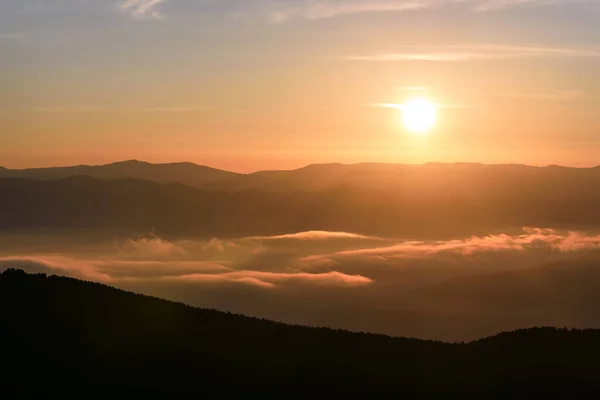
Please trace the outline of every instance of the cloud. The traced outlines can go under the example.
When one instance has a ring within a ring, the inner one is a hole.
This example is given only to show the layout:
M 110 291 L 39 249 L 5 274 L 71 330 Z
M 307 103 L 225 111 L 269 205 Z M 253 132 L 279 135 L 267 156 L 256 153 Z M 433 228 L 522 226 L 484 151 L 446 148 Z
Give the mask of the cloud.
M 0 271 L 11 268 L 18 269 L 22 269 L 28 272 L 55 274 L 104 283 L 111 283 L 115 280 L 108 274 L 98 271 L 94 265 L 68 257 L 55 256 L 53 257 L 33 257 L 12 257 L 0 258 Z
M 385 52 L 367 55 L 352 55 L 342 57 L 345 59 L 355 61 L 385 62 L 408 61 L 460 62 L 478 60 L 515 59 L 526 58 L 555 58 L 574 57 L 578 58 L 587 57 L 600 57 L 600 48 L 566 48 L 531 46 L 497 45 L 486 45 L 450 45 L 438 47 L 430 46 L 400 46 L 400 51 Z
M 162 15 L 157 10 L 158 6 L 166 0 L 125 0 L 119 5 L 119 9 L 123 12 L 130 15 L 135 18 L 140 19 L 161 19 Z
M 161 239 L 159 238 L 141 238 L 143 239 L 135 240 L 129 239 L 118 245 L 123 253 L 127 253 L 131 255 L 146 257 L 163 257 L 165 256 L 170 257 L 178 255 L 185 255 L 186 251 L 182 247 Z
M 562 238 L 560 241 L 553 243 L 553 247 L 561 251 L 566 252 L 572 252 L 584 250 L 595 249 L 600 249 L 600 235 L 593 236 L 589 236 L 576 232 L 570 232 L 566 238 Z
M 491 12 L 513 7 L 526 6 L 551 6 L 572 5 L 576 3 L 584 3 L 596 0 L 464 0 L 465 3 L 471 3 L 470 8 L 469 9 L 476 12 Z
M 0 259 L 4 263 L 18 260 L 45 265 L 51 270 L 77 277 L 105 282 L 118 282 L 153 279 L 181 279 L 186 281 L 223 282 L 253 284 L 265 281 L 264 287 L 292 283 L 358 286 L 377 281 L 377 264 L 402 263 L 406 260 L 432 259 L 440 256 L 453 255 L 465 257 L 491 253 L 517 254 L 538 252 L 553 253 L 566 253 L 600 249 L 600 236 L 588 235 L 578 232 L 560 233 L 551 229 L 525 228 L 521 234 L 498 234 L 440 241 L 395 241 L 391 239 L 374 239 L 367 236 L 342 232 L 311 231 L 279 236 L 242 238 L 228 241 L 216 239 L 205 241 L 186 240 L 170 241 L 157 237 L 148 237 L 116 241 L 113 248 L 104 247 L 88 254 L 75 251 L 78 247 L 74 245 L 70 252 L 56 248 L 61 254 L 53 254 L 47 251 L 21 255 L 10 254 Z
M 352 233 L 342 232 L 318 231 L 307 231 L 298 233 L 281 235 L 275 236 L 265 236 L 251 237 L 248 239 L 255 240 L 275 240 L 288 239 L 311 240 L 339 239 L 374 239 L 367 236 Z
M 497 10 L 515 6 L 526 5 L 544 4 L 548 2 L 540 0 L 486 0 L 484 1 L 470 1 L 474 4 L 471 6 L 471 10 L 478 12 L 485 12 Z
M 30 109 L 18 109 L 24 111 L 30 111 L 42 113 L 87 113 L 100 111 L 100 108 L 94 107 L 74 106 L 76 107 L 34 107 Z
M 159 10 L 166 4 L 173 4 L 173 13 L 194 12 L 201 14 L 208 12 L 212 13 L 215 9 L 215 5 L 235 20 L 241 20 L 256 16 L 271 23 L 279 24 L 294 20 L 321 20 L 350 15 L 414 11 L 423 10 L 437 10 L 449 8 L 473 12 L 489 12 L 514 7 L 568 6 L 577 3 L 591 2 L 595 0 L 242 0 L 113 0 L 119 12 L 135 19 L 157 20 L 164 19 L 164 14 Z M 59 2 L 48 2 L 59 4 L 63 7 L 68 4 L 72 7 L 86 5 L 97 2 L 72 0 Z M 46 10 L 51 6 L 42 1 L 31 2 L 27 6 L 29 10 Z
M 518 92 L 514 93 L 502 94 L 498 95 L 498 97 L 506 98 L 521 99 L 540 100 L 547 101 L 581 101 L 585 99 L 585 93 L 581 91 L 573 90 L 553 90 L 555 91 L 535 92 Z
M 20 112 L 53 113 L 82 113 L 105 112 L 124 112 L 147 113 L 189 113 L 216 110 L 216 107 L 210 106 L 204 106 L 192 106 L 170 107 L 163 106 L 149 107 L 126 107 L 104 108 L 96 106 L 41 106 L 14 108 L 7 110 Z
M 275 288 L 277 283 L 287 283 L 285 282 L 327 285 L 358 286 L 369 284 L 373 281 L 366 277 L 358 275 L 350 275 L 334 271 L 323 273 L 283 273 L 252 271 L 236 271 L 219 274 L 197 274 L 180 276 L 174 279 L 189 281 L 214 282 L 224 281 L 243 283 L 269 288 Z
M 17 41 L 23 41 L 29 38 L 28 37 L 27 35 L 23 33 L 13 33 L 7 32 L 5 33 L 0 33 L 0 42 L 4 41 L 8 41 L 12 42 Z
M 403 104 L 397 103 L 375 103 L 371 104 L 367 104 L 367 106 L 371 107 L 386 108 L 390 109 L 401 110 L 404 106 Z M 465 104 L 451 104 L 435 103 L 435 107 L 438 108 L 469 108 L 472 106 Z
M 169 261 L 135 260 L 135 261 L 112 258 L 103 259 L 99 257 L 95 259 L 82 258 L 75 255 L 42 254 L 38 255 L 0 257 L 0 269 L 13 268 L 18 264 L 28 271 L 36 272 L 43 272 L 68 276 L 113 284 L 124 281 L 147 279 L 158 279 L 195 274 L 217 274 L 232 271 L 228 267 L 215 263 L 203 261 Z M 29 267 L 36 266 L 33 271 Z
M 264 288 L 274 288 L 279 284 L 291 283 L 342 286 L 359 286 L 369 284 L 372 280 L 363 276 L 346 274 L 334 271 L 323 273 L 310 273 L 302 272 L 294 273 L 251 271 L 232 271 L 225 266 L 203 262 L 151 262 L 112 260 L 89 260 L 53 255 L 41 256 L 0 258 L 0 271 L 10 268 L 23 269 L 31 272 L 56 274 L 111 284 L 154 281 L 174 281 L 212 283 L 237 283 L 258 286 Z
M 9 268 L 23 269 L 29 272 L 54 274 L 103 283 L 123 289 L 183 302 L 194 306 L 216 309 L 287 322 L 447 340 L 462 340 L 528 324 L 561 324 L 573 321 L 600 322 L 596 307 L 588 316 L 577 301 L 589 301 L 600 289 L 600 235 L 538 228 L 525 228 L 518 231 L 443 240 L 400 240 L 392 238 L 374 238 L 358 234 L 320 231 L 293 233 L 262 238 L 249 237 L 222 239 L 169 239 L 152 235 L 135 238 L 118 239 L 110 235 L 93 235 L 13 234 L 0 231 L 0 271 Z
M 427 91 L 429 88 L 425 86 L 405 86 L 397 88 L 397 90 L 402 91 L 414 92 L 418 92 Z
M 420 9 L 428 7 L 428 1 L 410 0 L 347 0 L 343 1 L 337 0 L 320 0 L 310 1 L 297 1 L 281 2 L 274 6 L 269 13 L 269 20 L 274 23 L 282 23 L 294 18 L 303 18 L 314 20 L 332 18 L 337 16 L 362 13 L 385 12 L 394 12 L 414 10 Z
M 267 8 L 268 20 L 273 23 L 283 23 L 295 19 L 317 20 L 337 17 L 346 15 L 383 12 L 401 12 L 421 10 L 438 9 L 449 7 L 458 7 L 464 11 L 489 12 L 519 6 L 553 6 L 566 5 L 578 2 L 594 1 L 592 0 L 290 0 L 288 1 L 278 1 L 256 2 Z
M 337 256 L 362 256 L 395 257 L 420 257 L 433 255 L 444 252 L 453 252 L 465 255 L 469 255 L 480 252 L 515 251 L 524 251 L 529 248 L 544 247 L 561 251 L 573 251 L 600 248 L 600 236 L 588 236 L 580 233 L 572 232 L 565 236 L 558 233 L 552 229 L 530 228 L 524 228 L 525 233 L 521 235 L 513 235 L 503 234 L 480 237 L 474 236 L 470 238 L 428 242 L 416 241 L 406 241 L 389 246 L 342 251 L 326 257 Z
M 174 107 L 169 107 L 160 106 L 156 107 L 127 107 L 122 110 L 129 111 L 139 112 L 158 113 L 186 113 L 202 111 L 206 111 L 215 110 L 216 108 L 212 106 L 208 106 Z

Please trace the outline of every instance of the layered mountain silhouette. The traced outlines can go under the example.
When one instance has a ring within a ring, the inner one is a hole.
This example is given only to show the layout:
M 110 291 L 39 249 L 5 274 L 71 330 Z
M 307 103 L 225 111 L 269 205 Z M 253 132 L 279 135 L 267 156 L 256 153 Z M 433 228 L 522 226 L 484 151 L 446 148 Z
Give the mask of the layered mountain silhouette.
M 33 275 L 11 269 L 0 274 L 0 338 L 3 344 L 3 394 L 13 396 L 60 394 L 65 395 L 133 395 L 137 397 L 222 396 L 260 395 L 299 398 L 307 395 L 346 397 L 451 396 L 466 395 L 503 398 L 530 394 L 550 396 L 580 396 L 599 388 L 597 377 L 600 370 L 600 331 L 538 328 L 507 333 L 469 343 L 452 344 L 289 325 L 202 309 L 117 290 L 98 284 L 41 274 Z
M 362 189 L 407 192 L 414 189 L 463 190 L 467 186 L 479 191 L 493 191 L 516 190 L 536 186 L 542 195 L 547 191 L 568 189 L 582 195 L 590 192 L 600 195 L 600 167 L 590 168 L 570 168 L 557 166 L 537 167 L 518 165 L 490 165 L 470 163 L 409 165 L 400 164 L 366 163 L 350 165 L 344 164 L 316 164 L 295 170 L 275 171 L 261 171 L 249 174 L 241 174 L 188 163 L 154 164 L 132 160 L 99 166 L 82 166 L 13 170 L 0 168 L 0 178 L 25 178 L 43 180 L 57 180 L 77 176 L 86 176 L 108 180 L 126 178 L 140 179 L 160 183 L 177 183 L 210 190 L 220 190 L 233 192 L 254 189 L 276 192 L 317 191 L 343 186 L 348 186 Z
M 401 320 L 400 315 L 406 315 L 406 326 L 410 326 L 412 334 L 417 337 L 426 337 L 428 332 L 445 332 L 445 338 L 479 337 L 483 335 L 504 330 L 543 325 L 578 327 L 600 327 L 598 312 L 600 308 L 600 251 L 593 251 L 582 255 L 571 255 L 562 260 L 534 267 L 504 271 L 463 273 L 449 279 L 440 278 L 443 282 L 429 286 L 406 290 L 407 294 L 398 301 L 398 309 L 410 310 L 412 313 L 398 313 L 397 320 Z M 392 319 L 390 314 L 380 320 Z
M 14 177 L 47 180 L 57 180 L 77 176 L 87 176 L 106 180 L 125 178 L 141 179 L 161 183 L 178 183 L 196 187 L 200 187 L 210 182 L 228 178 L 239 174 L 185 162 L 180 163 L 154 164 L 133 160 L 105 165 L 95 166 L 82 165 L 78 166 L 12 170 L 0 168 L 0 178 Z
M 451 166 L 417 167 L 410 177 L 398 178 L 393 186 L 377 185 L 378 189 L 346 184 L 333 186 L 317 191 L 267 191 L 257 188 L 239 191 L 207 190 L 179 184 L 161 184 L 145 180 L 131 179 L 102 180 L 91 177 L 78 176 L 59 180 L 37 180 L 18 178 L 0 178 L 0 229 L 36 227 L 51 228 L 99 228 L 147 231 L 155 228 L 159 233 L 168 235 L 233 236 L 282 234 L 312 230 L 342 231 L 399 237 L 430 238 L 482 234 L 526 226 L 572 229 L 594 229 L 600 226 L 600 175 L 596 169 L 530 169 L 526 167 Z M 375 182 L 380 175 L 374 173 L 370 175 Z

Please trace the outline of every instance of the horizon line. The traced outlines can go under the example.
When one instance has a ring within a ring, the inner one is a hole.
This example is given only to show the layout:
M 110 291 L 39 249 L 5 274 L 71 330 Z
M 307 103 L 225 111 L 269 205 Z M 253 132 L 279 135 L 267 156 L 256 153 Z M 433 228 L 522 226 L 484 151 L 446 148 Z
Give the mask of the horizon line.
M 241 175 L 248 175 L 261 172 L 280 171 L 296 171 L 315 166 L 325 166 L 329 165 L 348 166 L 371 165 L 410 166 L 445 165 L 456 165 L 503 166 L 517 166 L 533 168 L 545 168 L 554 167 L 572 169 L 591 169 L 600 168 L 600 164 L 589 166 L 573 166 L 558 164 L 544 164 L 508 163 L 489 163 L 464 161 L 446 162 L 430 161 L 422 163 L 379 162 L 375 161 L 368 161 L 352 163 L 336 162 L 323 162 L 307 164 L 297 168 L 281 169 L 260 169 L 249 172 L 239 172 L 227 169 L 219 168 L 204 164 L 200 164 L 189 161 L 155 162 L 150 162 L 137 159 L 127 159 L 100 164 L 82 164 L 60 165 L 52 165 L 40 167 L 13 168 L 1 165 L 0 168 L 11 171 L 25 171 L 62 168 L 91 167 L 91 168 L 130 163 L 134 163 L 161 166 L 185 164 L 233 173 Z

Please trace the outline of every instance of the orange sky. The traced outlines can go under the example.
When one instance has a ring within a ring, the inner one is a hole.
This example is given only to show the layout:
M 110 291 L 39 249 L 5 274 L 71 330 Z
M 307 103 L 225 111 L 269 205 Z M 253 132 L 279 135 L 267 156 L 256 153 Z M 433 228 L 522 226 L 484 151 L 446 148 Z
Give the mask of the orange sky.
M 152 162 L 188 161 L 244 172 L 261 169 L 292 168 L 315 162 L 387 162 L 410 163 L 463 161 L 493 163 L 557 164 L 583 166 L 600 164 L 600 29 L 597 21 L 600 3 L 565 0 L 551 5 L 531 0 L 520 6 L 488 1 L 448 2 L 414 2 L 418 9 L 407 9 L 405 1 L 379 1 L 380 11 L 369 1 L 289 1 L 277 3 L 251 0 L 241 5 L 228 2 L 143 1 L 82 3 L 74 0 L 34 2 L 25 10 L 21 1 L 9 0 L 0 5 L 0 52 L 9 56 L 0 58 L 0 165 L 16 168 L 87 163 L 97 164 L 126 159 L 140 159 Z M 381 103 L 400 103 L 418 94 L 440 104 L 437 127 L 421 137 L 406 131 L 400 123 L 400 111 L 372 106 Z

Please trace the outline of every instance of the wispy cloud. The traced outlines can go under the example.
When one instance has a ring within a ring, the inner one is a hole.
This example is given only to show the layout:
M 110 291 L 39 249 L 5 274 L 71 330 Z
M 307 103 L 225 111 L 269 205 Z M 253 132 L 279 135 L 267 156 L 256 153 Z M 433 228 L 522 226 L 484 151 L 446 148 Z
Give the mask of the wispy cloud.
M 517 92 L 513 93 L 499 94 L 498 97 L 506 98 L 521 99 L 539 100 L 556 101 L 581 101 L 585 99 L 585 93 L 581 91 L 573 90 L 553 90 L 555 91 L 533 92 Z
M 600 245 L 600 235 L 591 236 L 576 232 L 569 232 L 566 236 L 552 229 L 532 228 L 524 228 L 525 233 L 521 235 L 513 235 L 503 234 L 480 237 L 474 236 L 470 238 L 435 242 L 406 241 L 389 246 L 342 251 L 334 254 L 338 256 L 358 256 L 409 257 L 420 257 L 445 252 L 453 252 L 465 255 L 469 255 L 480 252 L 509 251 L 524 251 L 530 248 L 539 247 L 547 247 L 564 252 L 568 252 L 593 249 L 597 249 Z
M 272 23 L 283 23 L 293 20 L 320 20 L 356 14 L 400 12 L 452 8 L 468 12 L 490 12 L 515 7 L 555 6 L 594 1 L 596 0 L 284 0 L 195 0 L 197 11 L 201 13 L 208 4 L 220 3 L 224 5 L 224 9 L 237 20 L 242 20 L 249 16 L 259 16 Z M 118 10 L 136 19 L 161 19 L 165 16 L 158 10 L 166 2 L 171 1 L 175 4 L 185 2 L 185 0 L 118 0 Z
M 470 5 L 469 9 L 476 12 L 489 12 L 513 7 L 526 6 L 534 7 L 541 6 L 550 6 L 552 5 L 557 6 L 578 3 L 592 2 L 597 0 L 462 0 Z
M 425 86 L 405 86 L 397 88 L 397 90 L 405 92 L 420 92 L 427 91 L 429 88 Z
M 316 231 L 315 231 L 307 231 L 303 232 L 291 234 L 287 234 L 276 236 L 264 236 L 254 237 L 248 238 L 254 240 L 279 240 L 288 239 L 311 240 L 339 239 L 369 239 L 369 237 L 357 234 L 345 232 Z
M 426 61 L 453 62 L 494 59 L 507 59 L 551 57 L 559 58 L 570 57 L 600 57 L 600 49 L 594 48 L 567 48 L 532 46 L 490 45 L 470 45 L 450 45 L 437 47 L 431 46 L 401 46 L 397 50 L 367 55 L 356 55 L 344 56 L 343 59 L 358 61 L 384 62 L 405 61 Z
M 81 113 L 96 112 L 101 110 L 97 107 L 34 107 L 30 109 L 18 109 L 24 111 L 30 111 L 42 113 Z
M 486 0 L 484 1 L 470 1 L 474 4 L 471 6 L 471 10 L 478 12 L 485 12 L 503 9 L 505 8 L 524 5 L 528 5 L 541 4 L 548 3 L 548 1 L 536 0 Z
M 367 106 L 372 107 L 384 108 L 400 110 L 405 106 L 401 103 L 373 103 L 371 104 L 367 104 Z M 435 107 L 438 108 L 467 108 L 472 107 L 466 104 L 452 104 L 438 103 L 434 103 Z
M 157 9 L 158 6 L 166 0 L 125 0 L 119 5 L 119 9 L 123 12 L 132 16 L 139 19 L 145 18 L 156 19 L 161 19 L 162 15 Z
M 23 33 L 4 32 L 6 33 L 0 33 L 0 44 L 5 43 L 21 43 L 27 41 L 29 38 L 29 36 Z
M 338 0 L 314 0 L 310 1 L 296 1 L 280 2 L 273 6 L 269 13 L 270 21 L 276 23 L 285 22 L 294 18 L 302 18 L 314 20 L 330 18 L 342 15 L 365 13 L 415 10 L 425 8 L 429 6 L 428 1 L 424 0 L 346 0 L 342 1 Z
M 519 6 L 532 6 L 565 5 L 576 2 L 585 2 L 594 0 L 288 0 L 290 1 L 267 2 L 269 22 L 282 23 L 294 19 L 304 19 L 317 20 L 352 14 L 384 12 L 397 12 L 432 9 L 437 9 L 447 7 L 457 7 L 465 11 L 488 12 Z
M 254 271 L 236 271 L 220 274 L 197 274 L 177 277 L 176 279 L 187 281 L 197 281 L 214 282 L 225 281 L 243 283 L 268 288 L 274 288 L 278 282 L 293 282 L 332 285 L 357 286 L 369 284 L 373 281 L 366 277 L 358 275 L 350 275 L 334 271 L 323 273 L 281 273 Z
M 129 107 L 122 109 L 126 111 L 157 113 L 185 113 L 201 111 L 206 111 L 215 110 L 216 108 L 212 106 L 202 106 L 178 107 L 166 107 L 162 106 L 152 107 Z
M 28 36 L 22 33 L 0 33 L 0 40 L 21 40 L 26 38 Z
M 132 107 L 110 108 L 106 108 L 91 106 L 36 106 L 32 107 L 27 107 L 8 109 L 8 111 L 45 113 L 81 113 L 104 112 L 127 112 L 150 113 L 188 113 L 206 111 L 216 110 L 216 107 L 210 106 L 192 106 L 170 107 L 165 106 L 147 107 Z

